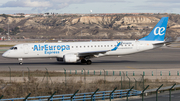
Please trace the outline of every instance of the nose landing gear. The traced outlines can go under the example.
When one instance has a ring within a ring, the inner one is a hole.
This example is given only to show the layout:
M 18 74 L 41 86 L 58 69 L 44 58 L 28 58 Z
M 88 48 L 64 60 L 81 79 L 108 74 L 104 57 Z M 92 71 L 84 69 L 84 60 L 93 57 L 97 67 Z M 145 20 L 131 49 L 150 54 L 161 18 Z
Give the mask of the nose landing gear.
M 18 58 L 19 64 L 20 65 L 24 64 L 23 63 L 23 58 Z

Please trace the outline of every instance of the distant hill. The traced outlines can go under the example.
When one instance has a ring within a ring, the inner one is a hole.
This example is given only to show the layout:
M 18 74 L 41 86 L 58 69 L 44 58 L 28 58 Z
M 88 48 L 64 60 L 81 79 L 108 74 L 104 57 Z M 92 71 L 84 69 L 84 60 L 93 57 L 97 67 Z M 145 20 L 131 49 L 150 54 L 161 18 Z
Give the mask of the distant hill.
M 161 17 L 168 16 L 169 18 L 167 33 L 166 37 L 176 38 L 176 37 L 180 35 L 180 15 L 172 14 L 158 14 L 150 15 L 146 14 L 134 15 L 130 15 L 132 14 L 127 15 L 119 14 L 120 15 L 98 16 L 92 16 L 70 17 L 64 16 L 56 17 L 58 16 L 44 17 L 31 17 L 27 18 L 23 17 L 19 18 L 15 18 L 7 16 L 6 17 L 2 16 L 0 16 L 0 31 L 1 35 L 0 36 L 6 36 L 7 31 L 8 27 L 8 19 L 9 21 L 10 37 L 15 39 L 26 38 L 32 38 L 30 39 L 40 38 L 45 39 L 50 38 L 61 39 L 66 38 L 70 39 L 74 38 L 99 39 L 138 39 L 143 37 L 147 35 L 160 19 Z

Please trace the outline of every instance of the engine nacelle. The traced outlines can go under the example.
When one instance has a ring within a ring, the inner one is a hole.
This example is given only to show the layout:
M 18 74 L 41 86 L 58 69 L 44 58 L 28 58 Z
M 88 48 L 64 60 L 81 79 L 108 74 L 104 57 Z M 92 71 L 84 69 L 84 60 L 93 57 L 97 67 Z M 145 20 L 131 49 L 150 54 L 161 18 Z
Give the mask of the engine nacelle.
M 67 54 L 63 56 L 63 61 L 66 63 L 76 63 L 79 58 L 80 57 L 75 56 L 77 55 L 71 54 Z

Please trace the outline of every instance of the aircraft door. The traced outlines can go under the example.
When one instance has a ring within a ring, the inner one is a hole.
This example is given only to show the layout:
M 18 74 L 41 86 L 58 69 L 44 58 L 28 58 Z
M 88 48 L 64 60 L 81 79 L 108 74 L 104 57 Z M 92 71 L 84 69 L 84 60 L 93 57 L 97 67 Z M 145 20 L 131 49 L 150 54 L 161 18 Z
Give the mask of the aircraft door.
M 28 54 L 29 50 L 28 52 L 28 44 L 24 44 L 23 46 L 24 50 L 24 53 L 27 54 Z

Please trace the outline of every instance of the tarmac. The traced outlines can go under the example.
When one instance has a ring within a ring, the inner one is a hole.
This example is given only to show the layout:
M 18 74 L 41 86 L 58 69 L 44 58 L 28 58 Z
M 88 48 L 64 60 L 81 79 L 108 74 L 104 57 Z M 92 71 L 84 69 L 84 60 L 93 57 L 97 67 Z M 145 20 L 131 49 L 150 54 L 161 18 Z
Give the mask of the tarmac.
M 168 70 L 175 69 L 179 69 L 180 65 L 180 48 L 162 47 L 164 48 L 160 48 L 143 52 L 135 54 L 127 55 L 120 57 L 112 56 L 96 58 L 92 58 L 92 65 L 86 65 L 79 63 L 81 62 L 75 63 L 69 63 L 57 62 L 55 58 L 32 59 L 24 59 L 23 61 L 23 65 L 19 65 L 17 59 L 10 59 L 1 57 L 2 53 L 0 55 L 0 71 L 7 71 L 9 70 L 8 67 L 11 67 L 12 71 L 23 71 L 21 70 L 27 71 L 27 67 L 29 67 L 29 69 L 33 71 L 38 70 L 43 70 L 41 71 L 47 70 L 44 68 L 46 68 L 50 71 L 57 71 L 66 69 L 67 70 L 84 70 L 82 69 L 89 70 L 132 70 L 130 71 L 139 70 L 145 70 L 152 69 L 156 70 L 163 69 L 170 69 Z
M 145 75 L 145 78 L 150 78 L 153 80 L 158 79 L 169 80 L 173 81 L 180 82 L 180 78 L 179 74 L 180 68 L 180 48 L 174 47 L 164 47 L 156 49 L 147 51 L 135 54 L 128 55 L 120 57 L 112 56 L 97 58 L 93 58 L 92 61 L 92 65 L 87 65 L 79 63 L 81 62 L 75 63 L 69 63 L 57 62 L 56 59 L 52 58 L 34 59 L 24 59 L 23 64 L 24 65 L 19 65 L 17 59 L 10 59 L 1 57 L 2 53 L 0 55 L 0 71 L 10 71 L 9 67 L 10 69 L 11 67 L 11 71 L 22 71 L 22 72 L 30 70 L 30 71 L 34 71 L 38 70 L 42 71 L 46 71 L 46 69 L 49 71 L 60 72 L 64 72 L 64 68 L 67 72 L 73 71 L 71 72 L 74 73 L 76 69 L 79 74 L 80 74 L 82 70 L 86 70 L 86 73 L 88 70 L 91 74 L 95 71 L 97 76 L 101 71 L 101 75 L 105 75 L 104 74 L 104 71 L 108 71 L 108 75 L 113 75 L 113 71 L 115 73 L 114 77 L 117 80 L 121 79 L 118 77 L 121 71 L 121 75 L 133 77 L 131 78 L 141 77 L 141 75 Z M 87 77 L 87 81 L 91 82 L 95 79 L 103 79 L 103 76 L 102 77 Z M 53 77 L 53 80 L 64 81 L 64 77 Z M 11 79 L 17 81 L 23 81 L 23 77 L 18 77 L 20 78 L 15 77 Z M 84 78 L 80 78 L 69 77 L 69 79 L 73 79 L 80 80 Z M 110 77 L 107 77 L 107 80 L 115 80 Z M 41 77 L 38 79 L 42 79 Z
M 111 56 L 107 57 L 95 58 L 92 59 L 92 65 L 86 65 L 79 63 L 81 62 L 75 63 L 69 63 L 57 62 L 56 59 L 52 58 L 34 59 L 24 59 L 23 64 L 24 65 L 19 65 L 17 59 L 10 59 L 4 58 L 1 56 L 4 51 L 7 50 L 7 46 L 6 48 L 0 48 L 0 71 L 13 71 L 20 71 L 23 73 L 24 71 L 28 71 L 27 67 L 28 67 L 30 71 L 34 71 L 38 70 L 45 71 L 48 69 L 48 71 L 60 72 L 64 72 L 65 68 L 68 74 L 71 70 L 73 74 L 74 73 L 76 69 L 79 74 L 84 70 L 88 71 L 93 75 L 94 71 L 97 72 L 95 76 L 87 76 L 85 79 L 83 75 L 78 77 L 67 77 L 67 80 L 73 80 L 89 82 L 94 81 L 92 80 L 104 79 L 104 71 L 108 71 L 108 75 L 112 75 L 110 76 L 106 76 L 106 80 L 114 81 L 120 81 L 120 72 L 124 77 L 129 76 L 132 81 L 135 77 L 135 79 L 140 80 L 140 79 L 144 73 L 144 76 L 145 80 L 147 78 L 152 80 L 156 80 L 156 79 L 180 82 L 180 78 L 179 74 L 180 68 L 180 51 L 179 44 L 172 44 L 170 48 L 165 46 L 161 48 L 156 49 L 143 52 L 135 54 L 127 55 L 120 57 Z M 179 101 L 179 97 L 180 92 L 179 91 L 172 93 L 172 101 Z M 11 79 L 12 81 L 16 81 L 23 82 L 24 79 L 29 79 L 26 77 L 21 76 L 23 77 L 12 77 Z M 164 93 L 166 94 L 159 94 L 159 101 L 164 100 L 162 101 L 168 100 L 168 93 Z M 61 77 L 51 77 L 52 80 L 55 81 L 65 82 L 65 77 L 63 76 Z M 155 100 L 155 96 L 153 95 L 151 96 L 145 97 L 145 101 L 150 101 Z M 137 99 L 132 99 L 129 101 L 140 101 L 142 97 L 137 97 Z M 10 77 L 1 77 L 1 78 L 8 82 L 9 78 Z M 43 79 L 43 77 L 38 77 L 39 81 Z M 119 100 L 123 101 L 126 99 L 113 99 L 115 100 Z M 100 72 L 102 73 L 101 75 L 100 77 Z M 113 77 L 113 73 L 114 71 L 114 75 Z

